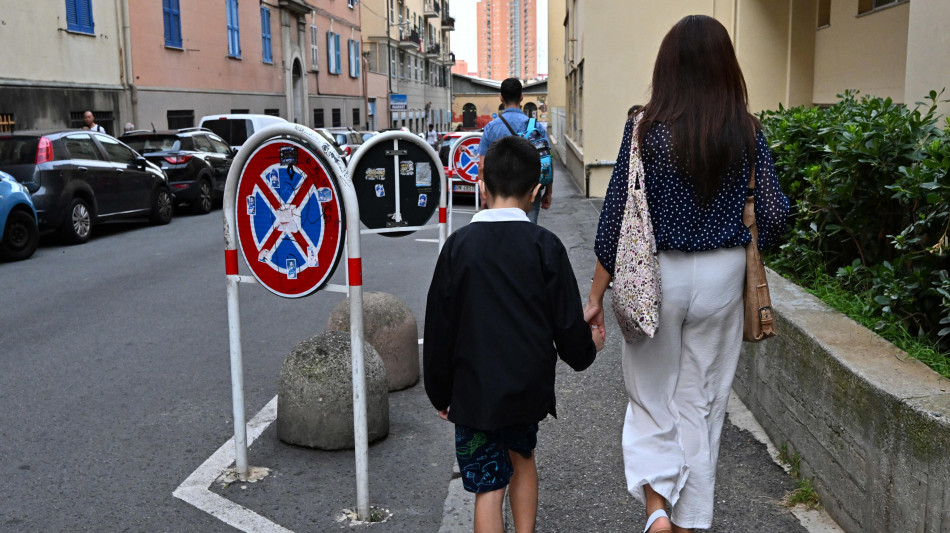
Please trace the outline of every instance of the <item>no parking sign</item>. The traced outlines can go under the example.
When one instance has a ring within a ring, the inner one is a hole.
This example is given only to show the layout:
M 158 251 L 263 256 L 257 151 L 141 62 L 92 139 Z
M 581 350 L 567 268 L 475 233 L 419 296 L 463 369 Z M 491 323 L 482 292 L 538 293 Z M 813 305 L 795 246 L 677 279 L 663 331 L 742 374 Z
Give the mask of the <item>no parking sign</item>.
M 239 247 L 251 272 L 264 287 L 280 296 L 294 298 L 309 295 L 324 285 L 331 277 L 342 255 L 344 240 L 345 216 L 338 185 L 330 172 L 323 155 L 292 139 L 275 138 L 260 145 L 249 157 L 238 182 L 235 205 Z
M 479 159 L 478 149 L 481 139 L 481 133 L 475 133 L 460 138 L 453 146 L 450 160 L 456 176 L 470 183 L 476 183 L 478 177 L 479 165 Z

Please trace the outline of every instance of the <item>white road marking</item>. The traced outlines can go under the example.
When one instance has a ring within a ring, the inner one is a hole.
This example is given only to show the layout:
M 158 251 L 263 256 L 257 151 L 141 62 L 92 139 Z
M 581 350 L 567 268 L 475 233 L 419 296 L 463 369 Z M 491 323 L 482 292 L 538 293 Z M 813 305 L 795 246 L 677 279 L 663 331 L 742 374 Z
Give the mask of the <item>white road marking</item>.
M 422 238 L 416 238 L 415 240 L 418 242 L 423 242 L 438 243 L 440 239 Z
M 173 495 L 239 530 L 247 532 L 291 533 L 293 532 L 246 508 L 239 505 L 209 490 L 214 481 L 235 461 L 234 437 L 225 443 L 200 466 L 174 491 Z M 278 396 L 276 396 L 248 422 L 247 438 L 249 447 L 276 418 Z

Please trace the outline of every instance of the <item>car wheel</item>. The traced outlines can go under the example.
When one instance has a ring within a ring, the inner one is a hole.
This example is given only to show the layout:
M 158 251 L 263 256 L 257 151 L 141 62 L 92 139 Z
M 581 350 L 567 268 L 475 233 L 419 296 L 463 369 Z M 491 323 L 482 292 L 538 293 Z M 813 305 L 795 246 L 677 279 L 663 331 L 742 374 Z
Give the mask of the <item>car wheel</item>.
M 206 179 L 200 179 L 198 190 L 198 194 L 191 206 L 193 211 L 197 214 L 206 214 L 210 212 L 213 206 L 212 187 L 210 182 Z
M 61 235 L 66 242 L 74 244 L 81 244 L 87 242 L 91 236 L 92 216 L 89 206 L 86 200 L 77 196 L 70 203 L 66 218 L 60 230 Z
M 172 220 L 174 208 L 174 202 L 171 193 L 164 188 L 160 188 L 156 192 L 153 198 L 152 213 L 151 211 L 150 219 L 153 224 L 160 225 L 168 224 Z
M 10 261 L 16 261 L 29 258 L 36 250 L 39 240 L 39 234 L 35 218 L 31 213 L 17 210 L 10 213 L 6 223 L 4 233 L 0 242 L 0 256 Z

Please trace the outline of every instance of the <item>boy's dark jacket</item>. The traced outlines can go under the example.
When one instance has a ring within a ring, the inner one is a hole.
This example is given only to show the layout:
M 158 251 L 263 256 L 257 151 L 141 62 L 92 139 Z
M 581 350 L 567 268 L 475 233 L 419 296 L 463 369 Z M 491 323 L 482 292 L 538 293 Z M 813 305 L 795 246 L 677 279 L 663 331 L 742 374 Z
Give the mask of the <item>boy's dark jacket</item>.
M 502 222 L 475 222 L 455 232 L 446 242 L 439 258 L 428 294 L 424 332 L 424 384 L 431 403 L 440 410 L 450 407 L 449 417 L 454 423 L 483 430 L 498 429 L 515 425 L 537 423 L 549 413 L 555 416 L 555 367 L 558 355 L 575 370 L 584 370 L 594 361 L 596 350 L 589 325 L 584 321 L 578 287 L 564 246 L 552 232 L 529 222 L 506 221 Z

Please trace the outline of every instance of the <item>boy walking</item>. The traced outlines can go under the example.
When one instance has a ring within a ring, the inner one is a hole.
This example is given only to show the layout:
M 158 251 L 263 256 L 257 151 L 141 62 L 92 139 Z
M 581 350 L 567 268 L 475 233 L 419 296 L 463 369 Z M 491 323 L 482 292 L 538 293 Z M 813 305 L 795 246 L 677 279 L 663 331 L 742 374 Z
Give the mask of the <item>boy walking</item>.
M 555 367 L 558 356 L 578 372 L 588 367 L 604 344 L 603 330 L 593 329 L 584 321 L 577 284 L 565 247 L 553 233 L 529 221 L 527 213 L 539 190 L 540 165 L 537 150 L 525 139 L 511 135 L 493 143 L 484 162 L 484 179 L 477 183 L 489 207 L 473 216 L 472 223 L 450 236 L 441 252 L 428 293 L 424 337 L 424 385 L 429 398 L 441 417 L 456 424 L 456 452 L 465 490 L 475 493 L 475 533 L 502 533 L 502 506 L 506 486 L 511 486 L 509 495 L 517 533 L 533 533 L 537 507 L 538 481 L 534 455 L 539 421 L 550 414 L 555 416 Z

